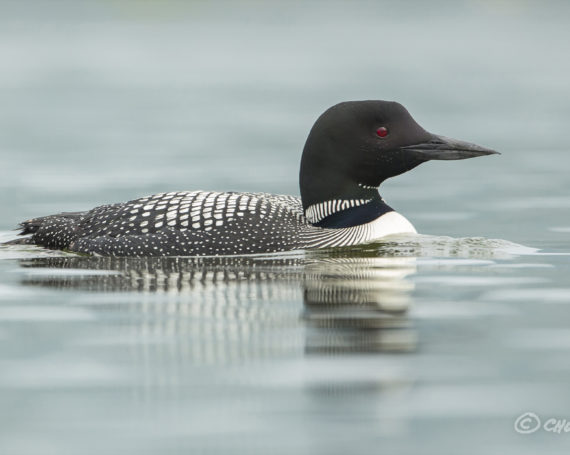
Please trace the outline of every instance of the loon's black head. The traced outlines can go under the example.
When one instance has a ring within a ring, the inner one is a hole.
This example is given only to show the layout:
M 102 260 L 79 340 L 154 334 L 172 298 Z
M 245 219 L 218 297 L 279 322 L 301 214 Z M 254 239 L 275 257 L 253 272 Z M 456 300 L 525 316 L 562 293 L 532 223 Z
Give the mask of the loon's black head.
M 305 145 L 301 162 L 300 187 L 304 208 L 327 200 L 367 198 L 386 179 L 403 173 L 414 168 L 425 161 L 463 159 L 498 153 L 473 144 L 436 135 L 428 132 L 421 127 L 400 103 L 385 101 L 352 101 L 338 104 L 328 109 L 318 118 L 310 132 Z

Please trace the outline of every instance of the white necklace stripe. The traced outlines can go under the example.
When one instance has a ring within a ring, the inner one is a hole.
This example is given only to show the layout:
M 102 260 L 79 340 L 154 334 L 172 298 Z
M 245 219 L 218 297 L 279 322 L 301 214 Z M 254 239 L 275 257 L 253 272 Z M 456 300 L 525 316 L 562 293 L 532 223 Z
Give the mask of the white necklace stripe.
M 371 199 L 352 199 L 350 200 L 331 200 L 311 205 L 306 209 L 305 214 L 309 222 L 313 223 L 317 223 L 329 216 L 340 211 L 363 205 L 371 201 Z

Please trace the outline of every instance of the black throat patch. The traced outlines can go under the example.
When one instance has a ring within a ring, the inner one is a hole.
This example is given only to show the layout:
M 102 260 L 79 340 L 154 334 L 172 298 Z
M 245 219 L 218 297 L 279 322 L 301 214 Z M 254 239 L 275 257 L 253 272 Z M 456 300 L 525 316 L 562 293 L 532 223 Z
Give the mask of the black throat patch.
M 313 226 L 325 228 L 341 228 L 352 227 L 368 223 L 388 212 L 395 211 L 381 199 L 375 198 L 366 204 L 339 211 L 324 218 L 318 222 L 313 224 Z

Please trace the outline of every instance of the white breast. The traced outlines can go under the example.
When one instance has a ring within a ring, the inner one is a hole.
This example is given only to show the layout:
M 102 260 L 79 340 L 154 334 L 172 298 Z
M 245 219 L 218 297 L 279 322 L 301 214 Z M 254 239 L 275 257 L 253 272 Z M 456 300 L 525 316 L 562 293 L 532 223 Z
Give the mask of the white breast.
M 385 214 L 368 223 L 351 227 L 330 229 L 316 227 L 308 225 L 299 233 L 300 248 L 326 248 L 342 246 L 349 246 L 370 243 L 390 235 L 409 233 L 417 233 L 412 224 L 404 217 L 398 213 L 393 211 Z
M 417 233 L 417 232 L 413 225 L 403 216 L 395 211 L 391 211 L 366 224 L 366 239 L 361 243 L 368 243 L 389 235 L 408 233 Z

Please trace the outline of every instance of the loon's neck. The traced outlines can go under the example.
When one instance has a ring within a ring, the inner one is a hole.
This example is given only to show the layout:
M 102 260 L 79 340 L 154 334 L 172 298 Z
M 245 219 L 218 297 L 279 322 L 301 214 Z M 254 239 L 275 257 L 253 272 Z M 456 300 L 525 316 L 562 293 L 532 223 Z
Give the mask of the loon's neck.
M 312 128 L 302 154 L 299 178 L 301 197 L 304 211 L 308 221 L 315 226 L 326 228 L 341 228 L 362 225 L 374 220 L 393 209 L 384 203 L 378 192 L 378 187 L 389 175 L 378 171 L 376 161 L 371 161 L 369 166 L 355 167 L 351 162 L 352 153 L 338 153 L 339 150 L 350 149 L 351 144 L 343 144 L 343 136 L 324 135 Z
M 310 223 L 317 227 L 328 228 L 343 228 L 361 225 L 368 223 L 393 210 L 393 209 L 384 202 L 376 190 L 375 193 L 369 199 L 336 199 L 325 201 L 311 205 L 305 210 L 305 214 Z
M 352 158 L 359 150 L 352 151 L 353 144 L 343 142 L 346 138 L 325 131 L 326 135 L 318 129 L 313 128 L 307 138 L 301 159 L 299 177 L 300 191 L 304 210 L 306 211 L 310 206 L 328 201 L 341 200 L 367 200 L 379 197 L 377 188 L 389 175 L 378 171 L 376 161 L 372 159 L 369 165 L 355 166 Z

